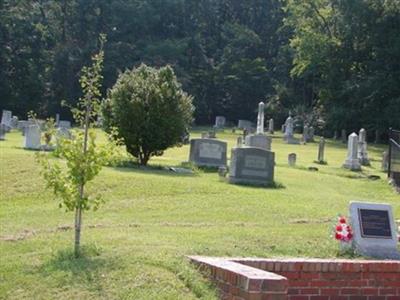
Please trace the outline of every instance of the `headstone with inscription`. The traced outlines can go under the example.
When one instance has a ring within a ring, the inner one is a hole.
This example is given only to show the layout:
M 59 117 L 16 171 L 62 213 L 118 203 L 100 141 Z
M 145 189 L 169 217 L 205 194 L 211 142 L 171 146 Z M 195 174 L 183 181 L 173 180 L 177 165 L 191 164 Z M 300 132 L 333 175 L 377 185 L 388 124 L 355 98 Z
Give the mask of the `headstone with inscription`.
M 353 133 L 349 135 L 348 140 L 348 150 L 347 157 L 343 166 L 345 168 L 349 169 L 353 171 L 357 171 L 361 170 L 361 165 L 358 158 L 358 137 L 356 133 Z
M 229 182 L 232 183 L 259 185 L 269 185 L 273 183 L 274 179 L 275 153 L 264 149 L 251 147 L 245 147 L 241 148 L 233 148 L 231 154 L 231 161 L 229 171 Z
M 226 123 L 226 118 L 223 116 L 216 116 L 215 123 L 214 127 L 215 126 L 217 128 L 224 128 Z
M 398 235 L 391 206 L 386 204 L 381 204 L 357 202 L 350 202 L 350 218 L 354 236 L 353 239 L 353 246 L 356 252 L 364 256 L 382 259 L 393 259 L 400 260 L 400 254 L 397 249 Z
M 26 128 L 25 133 L 24 144 L 24 148 L 29 149 L 34 149 L 36 150 L 41 148 L 41 131 L 39 126 L 37 125 L 30 125 Z
M 245 145 L 249 147 L 255 147 L 267 150 L 271 150 L 271 148 L 272 138 L 268 136 L 255 134 L 256 135 L 250 135 L 246 136 L 245 141 Z
M 193 163 L 198 166 L 217 167 L 222 166 L 226 166 L 227 162 L 227 143 L 223 141 L 212 139 L 192 139 L 190 142 L 190 150 L 189 161 Z

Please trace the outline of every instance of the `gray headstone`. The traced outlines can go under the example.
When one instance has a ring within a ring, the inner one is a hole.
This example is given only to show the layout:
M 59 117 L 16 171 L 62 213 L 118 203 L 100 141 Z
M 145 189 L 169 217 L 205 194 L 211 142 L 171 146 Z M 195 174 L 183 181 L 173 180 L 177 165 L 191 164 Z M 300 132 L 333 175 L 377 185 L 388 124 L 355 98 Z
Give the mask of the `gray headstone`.
M 270 151 L 264 150 L 260 148 L 246 147 L 241 148 L 233 148 L 231 154 L 231 160 L 229 172 L 229 183 L 239 183 L 259 185 L 268 185 L 274 182 L 275 153 Z
M 0 122 L 0 139 L 1 141 L 5 140 L 5 138 L 7 131 L 7 126 L 5 124 L 1 124 Z
M 251 147 L 255 147 L 270 151 L 271 149 L 272 138 L 262 134 L 257 134 L 255 135 L 250 135 L 246 136 L 245 141 L 245 145 Z
M 380 204 L 356 202 L 350 202 L 350 218 L 354 236 L 353 239 L 353 246 L 356 252 L 362 255 L 375 258 L 384 259 L 395 259 L 400 260 L 400 254 L 397 249 L 398 240 L 397 231 L 391 206 L 386 204 Z
M 226 118 L 223 116 L 216 116 L 215 123 L 215 127 L 217 128 L 221 128 L 225 127 L 226 122 Z
M 249 131 L 251 130 L 253 126 L 251 125 L 253 125 L 251 121 L 245 120 L 239 120 L 238 123 L 238 128 L 241 129 L 245 129 Z
M 324 157 L 325 141 L 325 140 L 322 136 L 319 143 L 318 154 L 318 161 L 319 163 L 323 163 L 325 162 Z
M 295 166 L 296 164 L 297 157 L 296 153 L 290 153 L 288 156 L 288 162 L 289 166 Z
M 60 114 L 58 113 L 56 114 L 55 125 L 58 126 L 59 126 L 60 118 Z
M 8 131 L 10 130 L 12 126 L 11 127 L 12 117 L 12 112 L 7 110 L 3 110 L 2 113 L 1 125 L 2 124 L 3 124 L 7 126 L 6 128 Z
M 58 127 L 63 128 L 70 129 L 71 127 L 71 123 L 70 121 L 60 120 L 58 124 Z
M 368 166 L 370 165 L 370 162 L 368 157 L 367 144 L 366 134 L 367 134 L 365 129 L 361 129 L 359 133 L 358 155 L 358 158 L 361 164 L 361 165 Z
M 353 171 L 357 171 L 361 170 L 361 166 L 358 157 L 358 137 L 356 133 L 353 133 L 349 135 L 348 140 L 348 149 L 347 158 L 344 163 L 343 167 L 349 169 Z
M 11 120 L 11 128 L 14 129 L 18 128 L 18 118 L 17 116 L 13 116 Z
M 41 131 L 39 126 L 37 125 L 30 125 L 26 128 L 25 133 L 24 144 L 24 148 L 29 149 L 40 149 L 41 147 Z
M 258 108 L 257 126 L 257 130 L 256 133 L 259 134 L 264 134 L 264 116 L 265 104 L 262 102 L 260 102 Z
M 243 145 L 243 139 L 240 135 L 237 139 L 237 147 L 242 147 Z
M 345 129 L 342 129 L 341 133 L 341 137 L 342 143 L 346 143 L 347 141 L 347 134 Z
M 286 127 L 284 123 L 281 127 L 282 134 L 283 133 L 285 133 L 286 129 Z
M 315 131 L 314 127 L 310 126 L 312 127 L 309 127 L 308 142 L 314 142 L 314 139 Z
M 299 140 L 294 137 L 294 121 L 290 114 L 285 123 L 285 132 L 283 138 L 288 144 L 299 144 L 300 142 Z
M 215 167 L 226 166 L 227 160 L 227 143 L 223 141 L 212 139 L 192 139 L 190 142 L 190 150 L 189 161 L 193 163 L 198 166 L 202 166 Z
M 270 134 L 274 134 L 274 120 L 271 118 L 269 121 L 268 127 L 268 131 Z
M 308 125 L 304 125 L 303 130 L 303 142 L 305 143 L 309 142 L 309 129 Z

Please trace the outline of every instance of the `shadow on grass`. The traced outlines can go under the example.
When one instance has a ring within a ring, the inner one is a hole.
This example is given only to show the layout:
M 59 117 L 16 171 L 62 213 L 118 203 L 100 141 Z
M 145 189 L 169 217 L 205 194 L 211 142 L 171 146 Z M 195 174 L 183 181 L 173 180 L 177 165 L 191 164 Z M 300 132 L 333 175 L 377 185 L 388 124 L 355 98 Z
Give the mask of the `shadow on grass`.
M 232 183 L 232 185 L 236 185 L 245 188 L 250 188 L 255 189 L 253 188 L 260 189 L 284 189 L 287 187 L 281 183 L 274 181 L 274 182 L 262 185 L 258 184 L 246 183 Z M 231 183 L 226 182 L 229 184 Z
M 118 268 L 117 260 L 109 257 L 106 258 L 102 257 L 99 249 L 94 246 L 86 246 L 81 249 L 81 254 L 77 259 L 74 255 L 73 249 L 61 250 L 56 253 L 47 261 L 39 267 L 37 271 L 44 277 L 48 277 L 57 278 L 59 285 L 71 286 L 76 285 L 85 286 L 89 291 L 96 292 L 101 294 L 103 291 L 102 282 L 102 278 L 108 275 L 109 271 Z

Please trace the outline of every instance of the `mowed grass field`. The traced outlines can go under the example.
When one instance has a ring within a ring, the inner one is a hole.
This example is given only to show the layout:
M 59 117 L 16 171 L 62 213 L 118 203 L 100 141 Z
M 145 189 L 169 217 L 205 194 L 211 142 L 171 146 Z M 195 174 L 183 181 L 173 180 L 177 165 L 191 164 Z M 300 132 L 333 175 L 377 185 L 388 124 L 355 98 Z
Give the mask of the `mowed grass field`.
M 341 168 L 346 156 L 346 145 L 327 140 L 325 155 L 329 165 L 317 165 L 312 162 L 317 158 L 318 144 L 296 145 L 283 144 L 281 134 L 274 135 L 272 149 L 276 154 L 275 178 L 280 187 L 273 189 L 230 185 L 219 180 L 217 172 L 201 171 L 194 175 L 177 174 L 158 168 L 105 168 L 89 187 L 91 191 L 102 194 L 106 202 L 97 212 L 84 212 L 82 242 L 86 254 L 78 260 L 72 258 L 74 215 L 59 208 L 51 193 L 46 191 L 32 152 L 22 149 L 22 135 L 16 131 L 6 135 L 7 141 L 0 141 L 0 299 L 216 299 L 216 291 L 187 260 L 187 255 L 274 257 L 338 257 L 338 245 L 331 237 L 331 229 L 339 212 L 347 216 L 349 201 L 354 200 L 389 203 L 393 206 L 396 219 L 400 218 L 400 196 L 388 185 L 385 174 L 380 170 L 383 145 L 369 145 L 369 154 L 373 164 L 356 173 Z M 167 150 L 164 155 L 150 160 L 150 166 L 178 166 L 188 159 L 189 146 Z M 229 148 L 235 144 L 238 134 L 227 132 L 218 134 L 218 138 L 229 142 Z M 287 157 L 290 152 L 297 153 L 297 167 L 288 167 Z M 375 181 L 368 179 L 366 175 L 379 175 L 381 179 Z M 320 168 L 318 172 L 307 170 L 311 165 Z M 193 131 L 191 137 L 200 137 L 200 131 Z

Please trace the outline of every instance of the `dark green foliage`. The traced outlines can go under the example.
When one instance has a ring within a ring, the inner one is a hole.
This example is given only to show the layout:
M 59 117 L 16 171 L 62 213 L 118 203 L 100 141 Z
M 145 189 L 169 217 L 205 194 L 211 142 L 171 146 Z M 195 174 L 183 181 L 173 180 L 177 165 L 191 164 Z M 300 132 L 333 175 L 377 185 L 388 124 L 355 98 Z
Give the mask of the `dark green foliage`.
M 146 165 L 151 156 L 162 155 L 163 151 L 172 146 L 180 145 L 182 137 L 192 122 L 192 115 L 193 111 L 192 98 L 185 93 L 178 82 L 172 68 L 168 66 L 158 69 L 152 68 L 144 65 L 120 75 L 116 83 L 110 92 L 104 108 L 107 129 L 111 130 L 115 126 L 119 136 L 123 141 L 129 153 L 138 158 L 140 164 Z
M 18 1 L 5 0 L 0 2 L 0 94 L 2 107 L 11 109 L 15 114 L 25 117 L 27 111 L 36 110 L 46 117 L 60 111 L 64 119 L 72 116 L 57 104 L 61 98 L 73 105 L 82 94 L 78 82 L 81 67 L 90 63 L 90 55 L 97 47 L 97 35 L 105 32 L 108 37 L 104 67 L 104 86 L 102 93 L 113 86 L 120 72 L 144 63 L 156 67 L 172 65 L 181 84 L 194 98 L 196 124 L 212 124 L 216 115 L 224 115 L 231 121 L 256 118 L 257 103 L 262 100 L 267 101 L 266 118 L 273 117 L 277 125 L 283 122 L 290 110 L 297 113 L 301 122 L 308 121 L 315 127 L 329 131 L 345 129 L 349 131 L 363 127 L 384 132 L 389 126 L 400 127 L 400 9 L 398 0 L 377 1 L 373 0 L 289 0 L 285 1 L 273 0 L 158 0 L 62 0 Z

